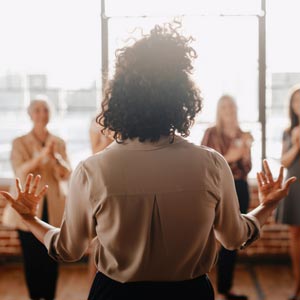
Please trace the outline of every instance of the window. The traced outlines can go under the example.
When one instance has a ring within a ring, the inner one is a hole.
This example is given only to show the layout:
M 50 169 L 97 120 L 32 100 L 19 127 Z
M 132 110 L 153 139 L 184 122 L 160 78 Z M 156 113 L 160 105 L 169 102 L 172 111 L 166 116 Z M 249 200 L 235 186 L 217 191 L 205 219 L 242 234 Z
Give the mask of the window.
M 90 122 L 100 104 L 101 92 L 101 47 L 108 47 L 109 74 L 113 74 L 114 50 L 127 44 L 129 36 L 140 37 L 142 28 L 146 33 L 155 23 L 169 22 L 175 17 L 182 19 L 182 32 L 195 38 L 194 46 L 198 54 L 195 64 L 194 78 L 202 91 L 204 108 L 191 132 L 190 140 L 199 144 L 205 128 L 214 122 L 217 101 L 222 93 L 230 93 L 236 98 L 239 110 L 239 117 L 243 129 L 250 130 L 255 139 L 253 149 L 253 172 L 249 175 L 254 177 L 255 172 L 261 168 L 262 149 L 266 144 L 266 154 L 273 168 L 278 168 L 280 159 L 282 131 L 288 125 L 287 104 L 287 93 L 292 84 L 300 82 L 300 64 L 298 58 L 300 43 L 296 37 L 296 29 L 300 24 L 298 13 L 300 6 L 297 0 L 267 1 L 266 14 L 267 27 L 266 40 L 267 51 L 266 102 L 266 122 L 259 119 L 259 22 L 264 15 L 261 11 L 261 5 L 265 0 L 184 0 L 121 0 L 59 1 L 12 0 L 0 2 L 0 34 L 1 38 L 0 73 L 0 177 L 12 177 L 12 172 L 9 160 L 12 139 L 30 130 L 31 124 L 26 111 L 30 98 L 37 94 L 45 94 L 53 101 L 54 113 L 49 128 L 54 133 L 65 138 L 73 167 L 81 160 L 91 153 L 88 134 Z M 105 20 L 108 26 L 108 45 L 101 44 L 101 3 L 105 4 Z M 262 140 L 264 129 L 266 127 L 266 141 Z
M 267 156 L 272 164 L 273 168 L 279 169 L 282 145 L 282 137 L 284 129 L 289 126 L 288 107 L 288 93 L 290 88 L 295 84 L 300 82 L 300 63 L 299 59 L 300 47 L 300 43 L 296 34 L 300 24 L 299 14 L 300 4 L 298 0 L 288 0 L 286 1 L 281 0 L 277 1 L 267 1 L 267 93 L 266 112 L 267 118 L 266 127 L 267 137 L 266 142 Z
M 12 0 L 0 2 L 0 34 L 1 38 L 0 75 L 0 178 L 7 178 L 13 175 L 10 164 L 9 157 L 12 139 L 29 131 L 32 125 L 26 112 L 26 108 L 31 98 L 38 94 L 46 94 L 53 104 L 54 109 L 49 128 L 52 132 L 64 138 L 67 144 L 67 148 L 73 167 L 81 160 L 91 153 L 88 132 L 90 123 L 95 114 L 100 102 L 101 63 L 100 4 L 98 0 L 58 1 Z
M 253 149 L 253 173 L 249 176 L 255 176 L 255 172 L 261 168 L 261 126 L 258 120 L 258 109 L 259 105 L 258 98 L 258 16 L 260 12 L 260 1 L 164 1 L 159 5 L 154 5 L 154 1 L 126 1 L 108 0 L 105 8 L 108 19 L 108 49 L 109 75 L 113 74 L 114 56 L 115 50 L 132 42 L 133 38 L 139 38 L 143 32 L 149 31 L 154 25 L 172 21 L 176 17 L 182 21 L 182 32 L 195 38 L 193 45 L 199 55 L 194 64 L 195 68 L 194 79 L 200 88 L 204 99 L 202 113 L 199 114 L 197 121 L 191 132 L 190 140 L 197 144 L 201 141 L 205 129 L 214 122 L 217 101 L 223 93 L 232 94 L 236 99 L 239 110 L 239 118 L 243 129 L 250 131 L 255 138 Z

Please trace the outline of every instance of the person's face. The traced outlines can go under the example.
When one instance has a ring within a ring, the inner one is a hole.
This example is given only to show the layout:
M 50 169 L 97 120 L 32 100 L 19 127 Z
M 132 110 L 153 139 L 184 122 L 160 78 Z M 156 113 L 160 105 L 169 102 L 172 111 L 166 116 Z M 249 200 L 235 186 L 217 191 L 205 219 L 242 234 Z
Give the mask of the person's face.
M 235 103 L 230 99 L 229 98 L 225 98 L 223 99 L 222 99 L 219 106 L 221 121 L 226 123 L 234 121 L 237 119 L 237 111 Z
M 298 91 L 294 93 L 292 101 L 292 109 L 295 114 L 299 117 L 300 117 L 300 91 Z
M 42 126 L 44 127 L 48 124 L 49 120 L 49 108 L 48 106 L 45 102 L 41 101 L 36 101 L 32 106 L 29 112 L 30 117 L 34 124 L 34 126 Z

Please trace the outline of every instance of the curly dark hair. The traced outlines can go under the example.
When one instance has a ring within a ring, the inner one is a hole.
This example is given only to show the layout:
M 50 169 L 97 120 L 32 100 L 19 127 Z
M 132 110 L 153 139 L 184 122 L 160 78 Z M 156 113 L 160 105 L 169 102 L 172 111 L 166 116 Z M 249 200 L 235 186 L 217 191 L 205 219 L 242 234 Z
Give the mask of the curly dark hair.
M 195 51 L 190 45 L 192 38 L 183 36 L 178 33 L 178 28 L 182 25 L 168 23 L 161 26 L 156 25 L 148 35 L 137 41 L 130 47 L 125 47 L 116 51 L 115 75 L 108 83 L 102 103 L 102 112 L 97 116 L 96 120 L 103 128 L 102 132 L 108 129 L 114 133 L 114 138 L 119 144 L 127 139 L 138 138 L 141 143 L 147 140 L 158 141 L 161 136 L 169 136 L 172 143 L 176 132 L 186 138 L 190 133 L 189 129 L 194 122 L 196 114 L 201 110 L 202 102 L 200 91 L 195 85 L 190 76 L 193 70 L 192 62 L 197 56 Z

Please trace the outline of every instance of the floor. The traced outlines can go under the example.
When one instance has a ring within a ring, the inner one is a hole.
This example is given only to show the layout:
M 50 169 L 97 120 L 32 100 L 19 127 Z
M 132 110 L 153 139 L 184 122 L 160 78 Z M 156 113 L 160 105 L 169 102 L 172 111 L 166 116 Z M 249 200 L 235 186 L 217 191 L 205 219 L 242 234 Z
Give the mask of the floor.
M 235 279 L 235 291 L 249 295 L 249 300 L 284 300 L 288 299 L 292 286 L 291 270 L 288 264 L 284 263 L 274 265 L 269 263 L 239 263 L 236 268 Z M 87 298 L 90 284 L 88 280 L 88 274 L 86 264 L 81 263 L 77 264 L 61 265 L 60 270 L 60 275 L 58 285 L 57 296 L 56 300 L 83 300 Z M 0 265 L 0 300 L 28 300 L 21 264 L 10 264 Z M 214 286 L 215 284 L 215 273 L 214 270 L 209 274 Z

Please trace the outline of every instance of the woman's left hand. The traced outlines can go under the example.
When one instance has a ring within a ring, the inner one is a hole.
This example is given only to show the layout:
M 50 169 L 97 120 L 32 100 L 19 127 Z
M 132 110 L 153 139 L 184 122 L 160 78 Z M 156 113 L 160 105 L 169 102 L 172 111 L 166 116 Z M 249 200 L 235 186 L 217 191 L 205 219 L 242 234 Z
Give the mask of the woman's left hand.
M 257 180 L 259 193 L 259 197 L 260 203 L 266 206 L 271 205 L 277 206 L 280 201 L 288 194 L 289 190 L 291 184 L 298 179 L 295 177 L 290 177 L 287 181 L 283 183 L 283 166 L 281 166 L 278 178 L 274 180 L 268 164 L 267 160 L 263 161 L 264 172 L 257 173 Z
M 20 182 L 18 178 L 16 180 L 16 186 L 18 193 L 16 199 L 9 193 L 5 191 L 0 191 L 0 195 L 2 195 L 12 206 L 20 215 L 23 218 L 28 218 L 37 216 L 37 211 L 40 200 L 43 198 L 47 191 L 48 187 L 46 184 L 38 194 L 37 191 L 41 178 L 40 174 L 34 178 L 33 174 L 29 174 L 26 179 L 24 192 L 22 189 Z

